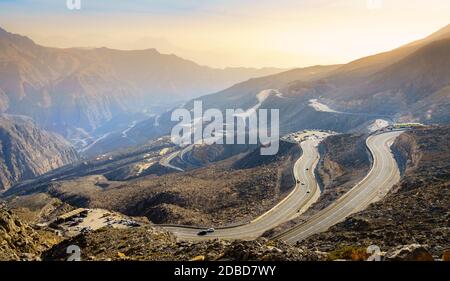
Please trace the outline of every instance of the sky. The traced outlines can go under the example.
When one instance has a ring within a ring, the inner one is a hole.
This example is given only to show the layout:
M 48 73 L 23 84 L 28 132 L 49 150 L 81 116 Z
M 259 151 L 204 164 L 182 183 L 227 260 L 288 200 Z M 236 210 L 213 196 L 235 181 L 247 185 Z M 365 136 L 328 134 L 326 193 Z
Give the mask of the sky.
M 172 53 L 200 64 L 215 67 L 281 67 L 286 68 L 325 64 L 345 63 L 361 57 L 389 50 L 418 39 L 425 37 L 450 23 L 450 0 L 444 0 L 167 0 L 80 0 L 81 9 L 69 9 L 65 0 L 0 0 L 0 27 L 12 32 L 28 36 L 38 44 L 54 47 L 106 47 L 118 49 L 140 49 L 155 48 L 164 53 Z

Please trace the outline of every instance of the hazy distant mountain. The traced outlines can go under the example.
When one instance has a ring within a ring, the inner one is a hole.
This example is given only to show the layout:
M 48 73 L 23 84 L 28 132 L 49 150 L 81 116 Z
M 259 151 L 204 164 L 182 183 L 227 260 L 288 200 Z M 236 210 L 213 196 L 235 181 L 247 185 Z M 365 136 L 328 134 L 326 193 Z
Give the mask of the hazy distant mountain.
M 253 106 L 256 102 L 256 94 L 265 89 L 278 88 L 297 80 L 301 79 L 307 81 L 317 79 L 324 76 L 339 67 L 339 65 L 334 65 L 330 66 L 316 66 L 291 70 L 286 72 L 269 76 L 251 79 L 245 82 L 239 83 L 229 88 L 218 93 L 205 96 L 196 99 L 203 101 L 205 108 L 209 107 L 222 108 L 239 108 L 246 109 Z M 138 123 L 133 127 L 128 130 L 126 136 L 120 131 L 111 133 L 98 140 L 83 151 L 84 155 L 94 155 L 104 153 L 119 148 L 132 146 L 141 144 L 153 138 L 163 135 L 169 134 L 173 124 L 170 120 L 171 110 L 160 115 L 152 117 Z M 192 100 L 184 106 L 188 108 L 192 106 Z M 268 100 L 280 98 L 273 94 Z M 293 102 L 292 106 L 296 106 Z
M 450 123 L 450 48 L 450 24 L 444 28 L 426 38 L 387 52 L 359 59 L 344 65 L 318 66 L 292 70 L 269 76 L 251 79 L 214 94 L 207 95 L 196 99 L 203 101 L 204 111 L 208 108 L 217 108 L 221 109 L 236 108 L 248 109 L 259 103 L 258 96 L 262 91 L 269 90 L 269 94 L 260 104 L 261 108 L 275 108 L 280 110 L 281 133 L 285 133 L 296 130 L 312 128 L 328 129 L 344 132 L 354 129 L 378 119 L 384 119 L 388 121 L 418 121 L 428 123 Z M 153 118 L 141 122 L 128 131 L 128 138 L 123 138 L 119 133 L 110 135 L 89 148 L 87 154 L 94 154 L 125 146 L 135 145 L 160 135 L 169 133 L 173 124 L 170 120 L 170 111 L 159 117 L 158 122 Z M 192 100 L 184 106 L 190 110 L 194 104 Z
M 341 68 L 337 69 L 335 73 L 332 73 L 333 79 L 345 78 L 349 78 L 350 76 L 357 77 L 367 76 L 373 74 L 394 63 L 397 62 L 416 51 L 420 48 L 430 43 L 450 37 L 450 24 L 445 27 L 430 35 L 423 39 L 415 41 L 395 49 L 385 52 L 361 58 L 344 65 Z
M 78 160 L 78 155 L 71 145 L 60 136 L 39 129 L 33 121 L 28 117 L 5 115 L 0 115 L 0 190 L 8 188 L 15 183 L 25 179 L 29 179 L 74 161 Z
M 191 61 L 185 60 L 174 55 L 164 55 L 153 49 L 134 51 L 121 51 L 104 48 L 90 49 L 62 49 L 42 47 L 26 37 L 10 33 L 0 28 L 0 112 L 30 116 L 42 126 L 65 134 L 70 130 L 77 128 L 90 132 L 116 116 L 148 109 L 162 103 L 172 103 L 217 91 L 252 77 L 267 75 L 282 71 L 281 69 L 269 68 L 260 69 L 240 68 L 215 69 L 198 65 Z
M 338 69 L 335 74 L 317 82 L 312 88 L 315 92 L 305 91 L 310 95 L 315 95 L 324 103 L 338 111 L 344 112 L 391 116 L 392 119 L 407 121 L 416 121 L 428 123 L 450 123 L 449 110 L 450 106 L 450 33 L 447 33 L 447 38 L 423 44 L 413 52 L 405 56 L 403 52 L 400 59 L 393 59 L 390 64 L 375 72 L 370 71 L 364 74 L 364 70 L 372 67 L 369 62 L 362 70 L 354 75 L 348 75 L 346 66 L 342 72 Z M 304 83 L 299 82 L 295 85 L 291 85 L 284 90 L 290 94 L 305 90 Z M 372 62 L 376 64 L 379 68 L 378 62 Z M 398 53 L 395 49 L 392 53 Z
M 450 24 L 431 36 L 391 51 L 357 60 L 310 77 L 297 77 L 296 81 L 288 80 L 277 84 L 270 82 L 276 78 L 290 76 L 292 71 L 286 72 L 241 83 L 219 93 L 202 97 L 205 107 L 234 108 L 248 108 L 258 103 L 257 96 L 260 91 L 266 89 L 275 89 L 278 94 L 271 95 L 261 104 L 261 108 L 280 108 L 281 127 L 286 130 L 314 127 L 344 131 L 367 119 L 384 118 L 391 120 L 396 119 L 426 122 L 449 122 L 450 98 Z
M 144 121 L 140 117 L 131 125 L 119 130 L 110 121 L 165 100 L 176 100 L 182 95 L 189 97 L 219 89 L 239 76 L 249 76 L 271 70 L 233 69 L 218 70 L 200 66 L 172 55 L 163 55 L 154 50 L 134 51 L 120 51 L 103 48 L 97 49 L 63 49 L 45 48 L 37 45 L 27 38 L 1 31 L 0 39 L 0 110 L 32 116 L 38 123 L 61 132 L 72 131 L 75 127 L 81 133 L 103 127 L 95 140 L 91 138 L 83 152 L 91 156 L 119 148 L 142 144 L 155 137 L 169 133 L 173 124 L 170 120 L 170 112 L 158 113 Z M 262 91 L 271 90 L 260 106 L 280 109 L 281 133 L 310 128 L 317 128 L 347 131 L 377 119 L 449 123 L 449 97 L 450 49 L 449 45 L 450 25 L 424 39 L 416 41 L 391 51 L 359 59 L 344 65 L 318 66 L 292 70 L 272 75 L 251 79 L 216 93 L 200 97 L 205 108 L 241 108 L 245 110 L 258 104 L 258 96 Z M 185 104 L 187 108 L 192 108 L 192 101 Z

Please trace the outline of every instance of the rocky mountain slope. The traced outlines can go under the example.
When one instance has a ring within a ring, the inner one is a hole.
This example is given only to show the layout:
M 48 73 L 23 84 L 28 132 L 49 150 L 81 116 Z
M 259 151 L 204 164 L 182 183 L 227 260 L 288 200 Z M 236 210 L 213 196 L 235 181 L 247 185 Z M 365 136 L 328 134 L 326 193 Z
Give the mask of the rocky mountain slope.
M 249 78 L 277 73 L 281 69 L 269 68 L 260 69 L 240 68 L 215 69 L 198 65 L 191 61 L 185 60 L 174 55 L 164 55 L 153 49 L 134 51 L 121 51 L 104 48 L 88 49 L 65 49 L 49 48 L 38 45 L 26 37 L 10 33 L 0 28 L 0 112 L 30 116 L 40 125 L 47 129 L 55 130 L 65 136 L 75 130 L 81 129 L 89 133 L 116 117 L 125 114 L 151 109 L 160 104 L 168 104 L 217 91 Z
M 4 115 L 0 115 L 0 190 L 8 189 L 12 185 L 22 180 L 29 179 L 72 162 L 78 160 L 78 155 L 68 142 L 58 135 L 41 130 L 30 118 L 18 116 Z
M 404 58 L 367 77 L 359 78 L 350 82 L 347 80 L 330 77 L 325 90 L 319 93 L 324 97 L 325 103 L 330 104 L 339 111 L 364 112 L 394 116 L 402 120 L 426 122 L 434 122 L 447 123 L 450 100 L 450 93 L 448 87 L 450 83 L 450 78 L 448 74 L 450 70 L 450 36 L 444 39 L 431 42 Z
M 269 161 L 247 169 L 234 168 L 235 163 L 243 156 L 237 156 L 190 171 L 157 176 L 153 175 L 113 185 L 109 188 L 100 189 L 87 186 L 85 190 L 80 188 L 85 181 L 82 177 L 76 182 L 66 182 L 56 183 L 49 189 L 49 193 L 67 202 L 77 205 L 115 210 L 130 216 L 145 216 L 154 223 L 170 223 L 196 225 L 225 225 L 248 221 L 274 206 L 294 185 L 292 174 L 292 167 L 300 152 L 299 146 L 286 143 L 287 148 Z M 249 154 L 243 158 L 253 156 Z
M 125 167 L 135 165 L 137 158 L 145 164 L 149 160 L 158 162 L 160 152 L 168 148 L 156 144 L 145 151 L 132 156 L 120 158 L 119 155 L 107 156 L 102 160 L 87 161 L 71 167 L 64 167 L 32 181 L 17 185 L 4 194 L 8 198 L 21 195 L 44 192 L 65 202 L 78 207 L 100 208 L 117 211 L 132 216 L 146 216 L 151 221 L 157 223 L 173 223 L 197 225 L 223 225 L 248 221 L 269 209 L 284 196 L 294 185 L 292 173 L 293 164 L 299 156 L 301 149 L 297 144 L 281 142 L 279 153 L 274 156 L 259 156 L 259 148 L 255 148 L 258 153 L 247 152 L 238 150 L 230 155 L 228 150 L 218 150 L 217 146 L 211 146 L 211 152 L 205 147 L 200 150 L 204 154 L 225 153 L 227 159 L 222 160 L 218 154 L 218 161 L 212 162 L 206 161 L 206 166 L 182 172 L 164 171 L 162 167 L 156 164 L 138 176 L 120 178 L 121 172 L 125 173 Z M 142 159 L 142 154 L 147 155 L 148 159 Z M 198 157 L 199 151 L 193 153 Z M 194 159 L 194 155 L 187 157 Z
M 399 161 L 403 161 L 403 178 L 383 200 L 373 204 L 365 210 L 350 217 L 343 222 L 331 227 L 328 231 L 313 236 L 298 244 L 323 251 L 330 251 L 346 247 L 367 247 L 371 245 L 377 245 L 383 251 L 403 245 L 420 244 L 432 254 L 434 258 L 441 258 L 444 252 L 449 249 L 449 222 L 450 188 L 448 180 L 450 176 L 450 147 L 448 141 L 450 134 L 450 126 L 412 130 L 405 133 L 397 139 L 394 145 L 394 150 Z

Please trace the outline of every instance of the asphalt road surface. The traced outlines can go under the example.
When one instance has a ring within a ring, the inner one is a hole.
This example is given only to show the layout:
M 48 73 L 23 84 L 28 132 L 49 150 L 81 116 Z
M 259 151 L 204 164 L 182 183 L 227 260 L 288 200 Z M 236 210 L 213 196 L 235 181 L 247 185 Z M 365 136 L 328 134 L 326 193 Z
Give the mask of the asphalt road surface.
M 317 146 L 320 140 L 316 138 L 304 140 L 301 144 L 303 152 L 301 156 L 294 165 L 294 176 L 298 181 L 295 187 L 291 193 L 270 210 L 247 224 L 226 228 L 216 229 L 214 233 L 210 233 L 204 236 L 198 236 L 197 233 L 205 228 L 196 228 L 177 226 L 166 226 L 165 228 L 175 234 L 179 239 L 190 240 L 197 240 L 221 238 L 222 239 L 236 239 L 251 240 L 260 236 L 266 231 L 301 214 L 313 203 L 317 200 L 320 195 L 320 190 L 315 179 L 314 171 L 319 159 L 319 155 L 317 150 Z
M 401 131 L 396 131 L 370 136 L 367 140 L 367 145 L 373 156 L 373 164 L 371 169 L 367 176 L 344 195 L 329 206 L 316 214 L 302 224 L 297 225 L 278 236 L 276 238 L 286 241 L 287 243 L 294 244 L 314 234 L 325 231 L 332 226 L 342 221 L 350 215 L 365 209 L 369 204 L 382 198 L 394 184 L 398 182 L 400 178 L 400 174 L 395 160 L 391 152 L 390 147 L 395 139 L 403 132 Z
M 181 172 L 185 171 L 183 169 L 175 166 L 169 163 L 171 162 L 171 161 L 177 157 L 178 157 L 181 152 L 182 151 L 176 151 L 174 152 L 173 152 L 169 155 L 166 157 L 161 158 L 161 159 L 159 162 L 159 164 L 165 167 L 176 170 Z

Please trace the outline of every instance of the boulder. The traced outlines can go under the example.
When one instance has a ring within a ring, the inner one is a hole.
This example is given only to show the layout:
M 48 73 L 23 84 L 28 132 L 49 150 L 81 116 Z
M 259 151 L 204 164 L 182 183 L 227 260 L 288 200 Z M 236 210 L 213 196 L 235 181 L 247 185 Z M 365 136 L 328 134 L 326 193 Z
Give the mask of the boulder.
M 427 249 L 426 245 L 414 244 L 408 245 L 402 245 L 388 251 L 385 256 L 385 261 L 434 261 L 432 256 Z
M 196 256 L 189 260 L 192 261 L 203 261 L 205 260 L 205 256 L 203 255 L 200 255 Z
M 442 261 L 450 261 L 450 249 L 447 249 L 443 251 L 442 257 Z

